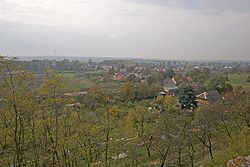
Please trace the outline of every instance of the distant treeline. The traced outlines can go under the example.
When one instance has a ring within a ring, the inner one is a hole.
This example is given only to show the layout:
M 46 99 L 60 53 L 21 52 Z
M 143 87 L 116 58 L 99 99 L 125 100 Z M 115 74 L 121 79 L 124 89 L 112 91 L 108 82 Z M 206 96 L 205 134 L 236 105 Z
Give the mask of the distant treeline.
M 41 60 L 23 61 L 14 61 L 15 65 L 19 66 L 29 71 L 36 72 L 43 72 L 47 70 L 48 69 L 52 69 L 58 71 L 72 71 L 83 72 L 96 70 L 96 63 L 95 63 L 91 60 L 90 60 L 87 62 L 81 62 L 76 60 L 72 61 L 67 60 L 69 59 L 65 59 L 61 61 L 51 60 Z
M 87 61 L 72 60 L 68 59 L 60 60 L 50 60 L 46 59 L 44 60 L 40 60 L 24 61 L 18 60 L 14 61 L 15 64 L 27 70 L 34 72 L 42 72 L 48 69 L 52 69 L 58 71 L 70 71 L 85 72 L 97 70 L 102 66 L 108 66 L 125 65 L 138 64 L 149 67 L 154 68 L 152 67 L 171 68 L 195 68 L 199 67 L 200 68 L 209 67 L 216 70 L 221 70 L 221 69 L 234 72 L 238 71 L 242 71 L 249 72 L 250 70 L 250 62 L 246 61 L 245 62 L 241 61 L 174 61 L 176 60 L 170 61 L 154 61 L 146 60 L 148 61 L 136 60 L 111 60 L 93 61 L 91 58 Z

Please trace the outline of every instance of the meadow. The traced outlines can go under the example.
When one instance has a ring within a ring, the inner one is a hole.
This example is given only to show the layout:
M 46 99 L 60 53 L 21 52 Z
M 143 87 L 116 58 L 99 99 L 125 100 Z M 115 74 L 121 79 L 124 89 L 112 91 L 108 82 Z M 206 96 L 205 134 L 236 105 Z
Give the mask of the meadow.
M 247 81 L 247 77 L 250 75 L 246 73 L 238 73 L 240 74 L 236 73 L 238 74 L 229 74 L 227 75 L 229 80 L 229 83 L 233 85 L 234 88 L 240 87 L 240 86 L 244 88 L 250 88 L 250 82 L 245 82 Z
M 96 84 L 85 76 L 77 73 L 63 73 L 64 86 L 64 90 L 68 92 L 75 91 L 80 91 L 84 89 L 89 88 L 96 85 Z
M 107 76 L 106 74 L 102 74 L 98 75 L 98 73 L 93 73 L 84 74 L 72 72 L 64 72 L 63 75 L 64 87 L 64 91 L 69 92 L 73 92 L 82 91 L 92 87 L 104 87 L 107 89 L 115 89 L 119 88 L 120 82 L 116 81 L 114 81 L 109 77 L 113 77 L 111 76 Z

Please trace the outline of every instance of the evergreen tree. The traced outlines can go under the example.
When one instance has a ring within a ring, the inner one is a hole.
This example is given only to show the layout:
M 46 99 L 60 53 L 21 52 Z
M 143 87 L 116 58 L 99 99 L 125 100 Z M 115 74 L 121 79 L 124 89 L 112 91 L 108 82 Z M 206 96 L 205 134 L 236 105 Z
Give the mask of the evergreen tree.
M 181 104 L 182 109 L 189 109 L 196 108 L 197 106 L 197 104 L 195 100 L 196 98 L 195 93 L 193 89 L 190 85 L 184 85 L 186 86 L 181 86 L 179 92 L 179 100 Z

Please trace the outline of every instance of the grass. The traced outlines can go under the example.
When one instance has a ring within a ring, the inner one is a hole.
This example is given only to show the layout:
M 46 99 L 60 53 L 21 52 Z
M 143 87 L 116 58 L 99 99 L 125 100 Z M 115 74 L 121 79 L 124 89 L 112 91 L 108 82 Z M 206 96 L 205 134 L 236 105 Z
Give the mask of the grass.
M 208 159 L 204 160 L 206 161 L 206 166 L 209 166 L 214 167 L 214 166 L 218 167 L 222 167 L 227 165 L 227 163 L 229 160 L 237 158 L 239 156 L 248 156 L 250 152 L 250 148 L 249 137 L 250 137 L 249 133 L 249 129 L 242 129 L 244 130 L 237 134 L 234 134 L 233 137 L 233 141 L 230 142 L 219 150 L 220 151 L 215 152 L 215 157 L 213 161 L 212 161 Z
M 112 77 L 105 75 L 102 74 L 98 75 L 97 73 L 93 73 L 83 74 L 75 72 L 64 72 L 63 75 L 63 77 L 65 85 L 65 91 L 79 91 L 96 86 L 101 87 L 105 87 L 106 89 L 110 89 L 112 90 L 117 89 L 121 86 L 119 85 L 123 82 L 120 82 L 112 80 Z M 99 77 L 99 76 L 102 76 L 102 82 Z
M 229 74 L 227 75 L 229 79 L 229 83 L 233 85 L 234 88 L 236 88 L 240 86 L 242 86 L 244 88 L 248 88 L 249 90 L 250 86 L 250 83 L 245 81 L 248 79 L 247 78 L 250 74 L 244 73 L 240 73 L 242 74 Z
M 80 91 L 84 89 L 89 88 L 96 85 L 95 84 L 95 83 L 86 77 L 77 73 L 64 73 L 63 75 L 64 83 L 64 87 L 65 91 L 69 92 L 74 91 Z

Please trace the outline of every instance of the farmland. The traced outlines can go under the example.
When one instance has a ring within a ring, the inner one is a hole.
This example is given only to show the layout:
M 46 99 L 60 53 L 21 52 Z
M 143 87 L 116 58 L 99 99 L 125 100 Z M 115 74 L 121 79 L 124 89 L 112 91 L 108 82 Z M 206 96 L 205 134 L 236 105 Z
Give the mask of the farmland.
M 98 73 L 90 73 L 86 74 L 76 73 L 71 73 L 65 72 L 61 74 L 63 74 L 64 90 L 64 91 L 69 92 L 75 92 L 80 91 L 93 87 L 104 87 L 108 89 L 112 88 L 113 89 L 118 88 L 120 83 L 112 80 L 111 78 L 110 80 L 110 76 L 106 76 L 106 75 L 99 76 Z
M 238 74 L 231 74 L 227 75 L 229 80 L 229 83 L 233 85 L 234 88 L 236 88 L 240 86 L 244 88 L 250 88 L 250 83 L 245 81 L 248 79 L 246 78 L 250 75 L 246 73 L 240 73 Z
M 81 75 L 77 73 L 63 73 L 64 86 L 64 90 L 67 91 L 79 91 L 84 89 L 89 88 L 96 85 L 96 84 L 85 76 Z

